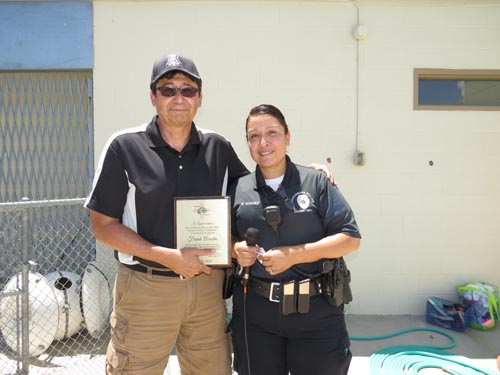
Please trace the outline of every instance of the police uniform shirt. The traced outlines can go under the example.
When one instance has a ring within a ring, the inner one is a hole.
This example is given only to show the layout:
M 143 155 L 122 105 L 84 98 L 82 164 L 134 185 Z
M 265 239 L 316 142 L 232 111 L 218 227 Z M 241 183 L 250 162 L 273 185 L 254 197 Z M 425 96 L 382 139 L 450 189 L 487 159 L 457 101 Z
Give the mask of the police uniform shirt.
M 276 246 L 290 246 L 314 242 L 333 234 L 342 233 L 352 237 L 361 238 L 354 215 L 350 207 L 337 187 L 331 184 L 324 173 L 311 168 L 293 164 L 287 155 L 287 167 L 282 183 L 283 189 L 274 190 L 267 185 L 258 166 L 255 172 L 241 178 L 230 187 L 230 194 L 232 198 L 232 230 L 233 238 L 237 240 L 244 240 L 247 228 L 253 227 L 259 230 L 260 237 L 258 245 L 267 251 Z M 251 275 L 268 280 L 298 280 L 305 278 L 291 269 L 272 277 L 257 260 L 251 268 Z M 319 262 L 295 265 L 300 271 L 310 274 L 320 273 Z M 265 208 L 271 206 L 279 206 L 280 222 L 276 229 L 269 224 L 276 221 L 276 212 L 266 219 Z
M 156 115 L 150 123 L 117 133 L 110 138 L 102 154 L 96 174 L 92 191 L 85 204 L 86 207 L 108 216 L 120 219 L 122 223 L 152 243 L 170 248 L 174 248 L 174 197 L 211 196 L 225 196 L 228 183 L 249 172 L 237 156 L 229 141 L 217 133 L 197 128 L 193 122 L 189 141 L 181 152 L 170 147 L 160 135 Z M 128 254 L 117 252 L 117 257 L 122 263 L 130 265 L 139 263 L 139 259 Z M 157 267 L 164 267 L 156 263 L 140 259 L 140 263 Z

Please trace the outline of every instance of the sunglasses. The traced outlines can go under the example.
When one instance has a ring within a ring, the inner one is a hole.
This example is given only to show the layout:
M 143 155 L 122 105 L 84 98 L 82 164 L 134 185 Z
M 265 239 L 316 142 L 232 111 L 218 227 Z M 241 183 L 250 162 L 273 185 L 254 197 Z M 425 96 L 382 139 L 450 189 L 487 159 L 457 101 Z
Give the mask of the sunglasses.
M 189 86 L 179 88 L 171 86 L 163 85 L 165 86 L 158 86 L 154 88 L 159 91 L 160 91 L 161 95 L 165 97 L 174 97 L 177 93 L 178 92 L 184 97 L 191 98 L 195 96 L 199 93 L 200 89 Z

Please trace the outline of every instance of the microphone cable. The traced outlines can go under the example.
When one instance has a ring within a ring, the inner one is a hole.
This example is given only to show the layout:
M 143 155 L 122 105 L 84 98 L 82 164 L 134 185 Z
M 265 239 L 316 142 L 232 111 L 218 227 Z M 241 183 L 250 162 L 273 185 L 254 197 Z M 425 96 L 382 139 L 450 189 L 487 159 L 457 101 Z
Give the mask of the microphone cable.
M 249 353 L 248 337 L 247 328 L 247 295 L 250 270 L 250 267 L 244 267 L 243 274 L 243 313 L 244 337 L 246 354 L 247 364 L 247 375 L 251 375 L 251 369 Z M 245 238 L 247 246 L 257 246 L 260 238 L 260 233 L 258 229 L 249 226 L 245 234 Z
M 248 371 L 247 375 L 251 375 L 251 370 L 249 354 L 248 338 L 247 333 L 247 309 L 246 305 L 247 299 L 247 288 L 245 285 L 243 288 L 243 318 L 244 332 L 244 336 L 247 365 L 247 371 Z

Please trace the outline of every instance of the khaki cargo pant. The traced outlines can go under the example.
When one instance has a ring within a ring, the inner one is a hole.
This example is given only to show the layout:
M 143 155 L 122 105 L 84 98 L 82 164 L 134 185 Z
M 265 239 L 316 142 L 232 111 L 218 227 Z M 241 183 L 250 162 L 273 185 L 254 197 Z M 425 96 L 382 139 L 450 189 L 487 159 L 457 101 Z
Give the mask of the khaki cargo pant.
M 203 275 L 183 280 L 179 278 L 160 276 L 138 272 L 121 265 L 118 270 L 113 294 L 115 305 L 110 318 L 111 328 L 111 337 L 106 356 L 106 375 L 163 375 L 171 352 L 175 344 L 182 375 L 231 375 L 231 362 L 230 339 L 224 332 L 226 321 L 226 310 L 222 294 L 223 271 L 215 269 L 211 276 Z

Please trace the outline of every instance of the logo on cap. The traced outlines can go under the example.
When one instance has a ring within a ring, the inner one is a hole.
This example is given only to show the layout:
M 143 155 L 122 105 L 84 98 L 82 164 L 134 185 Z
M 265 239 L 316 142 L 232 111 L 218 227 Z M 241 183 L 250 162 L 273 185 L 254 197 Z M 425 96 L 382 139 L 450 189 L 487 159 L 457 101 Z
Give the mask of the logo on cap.
M 178 56 L 176 55 L 168 55 L 167 57 L 167 61 L 165 65 L 167 67 L 175 67 L 182 66 L 182 64 Z

